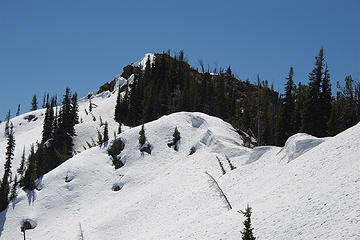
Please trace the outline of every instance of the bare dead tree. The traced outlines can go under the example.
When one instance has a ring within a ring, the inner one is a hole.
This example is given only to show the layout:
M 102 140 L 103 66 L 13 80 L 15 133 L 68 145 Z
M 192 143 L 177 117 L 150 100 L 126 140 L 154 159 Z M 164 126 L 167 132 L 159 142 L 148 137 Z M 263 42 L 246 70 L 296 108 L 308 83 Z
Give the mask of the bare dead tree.
M 79 240 L 84 240 L 84 236 L 83 231 L 81 225 L 81 223 L 79 223 L 79 228 L 80 232 L 79 236 Z
M 215 177 L 211 176 L 207 171 L 205 173 L 208 175 L 209 179 L 210 187 L 214 189 L 217 193 L 218 191 L 219 196 L 223 201 L 226 205 L 229 211 L 230 209 L 231 211 L 232 207 L 225 194 L 222 190 L 217 182 L 214 178 Z
M 234 167 L 227 155 L 225 155 L 225 157 L 228 163 L 231 170 L 232 170 L 236 169 L 235 165 Z
M 216 156 L 217 159 L 221 169 L 223 175 L 227 174 L 226 173 L 225 169 L 224 169 L 223 165 L 218 157 Z

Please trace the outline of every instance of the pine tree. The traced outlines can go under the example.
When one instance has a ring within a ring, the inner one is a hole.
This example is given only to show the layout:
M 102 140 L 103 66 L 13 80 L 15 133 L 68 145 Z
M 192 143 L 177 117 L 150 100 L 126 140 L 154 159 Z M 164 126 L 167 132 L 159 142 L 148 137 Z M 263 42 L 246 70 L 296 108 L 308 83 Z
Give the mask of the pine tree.
M 58 151 L 64 156 L 63 159 L 66 159 L 72 156 L 73 141 L 72 136 L 76 136 L 74 127 L 75 123 L 74 115 L 74 109 L 71 102 L 71 96 L 70 89 L 66 88 L 65 94 L 62 103 L 61 109 L 59 113 L 58 120 L 58 126 L 56 130 L 54 139 L 55 141 L 55 146 Z
M 115 111 L 114 118 L 116 122 L 121 123 L 121 111 L 120 107 L 121 103 L 121 96 L 120 85 L 118 88 L 117 98 L 116 100 Z M 91 99 L 90 100 L 90 106 L 91 106 Z M 92 108 L 90 107 L 89 106 L 89 110 Z
M 320 132 L 320 137 L 324 137 L 327 136 L 327 123 L 328 123 L 331 111 L 332 103 L 333 102 L 331 86 L 330 81 L 330 76 L 327 63 L 326 65 L 325 63 L 325 69 L 323 74 L 323 78 L 321 84 L 321 92 L 319 97 L 319 101 L 321 112 L 321 120 L 320 120 L 322 124 L 319 126 L 321 127 Z
M 54 131 L 53 126 L 54 128 L 54 113 L 53 106 L 54 102 L 52 99 L 51 103 L 46 103 L 46 109 L 44 121 L 43 126 L 42 139 L 42 143 L 44 143 L 48 140 L 53 137 Z
M 6 121 L 5 124 L 5 137 L 8 137 L 9 133 L 10 119 L 10 109 L 9 109 L 6 116 L 5 121 Z
M 305 103 L 302 122 L 302 126 L 301 130 L 317 137 L 322 137 L 326 136 L 326 131 L 327 121 L 329 117 L 331 106 L 331 91 L 330 78 L 327 67 L 325 64 L 323 49 L 321 47 L 319 54 L 316 58 L 315 66 L 313 70 L 309 75 L 309 94 Z
M 73 126 L 79 123 L 78 110 L 77 95 L 76 91 L 72 96 L 71 101 L 71 108 L 70 112 L 71 118 L 73 123 L 72 124 Z M 73 135 L 74 137 L 75 135 L 75 131 L 74 131 Z
M 24 173 L 25 161 L 26 157 L 25 156 L 25 147 L 24 145 L 23 152 L 21 158 L 21 160 L 19 168 L 17 169 L 17 173 L 22 177 Z
M 12 187 L 10 192 L 9 201 L 10 201 L 14 200 L 17 196 L 17 189 L 18 183 L 17 176 L 16 174 L 12 185 Z
M 18 104 L 16 115 L 17 116 L 21 115 L 20 114 L 20 104 Z
M 288 76 L 286 79 L 287 81 L 285 85 L 285 97 L 282 103 L 281 109 L 280 128 L 278 144 L 283 145 L 288 138 L 295 133 L 295 119 L 294 121 L 295 115 L 295 85 L 293 79 L 294 72 L 292 67 L 290 67 L 290 71 Z
M 5 152 L 6 157 L 6 161 L 4 167 L 4 172 L 0 187 L 0 211 L 2 211 L 6 209 L 8 205 L 9 201 L 9 193 L 10 189 L 9 185 L 11 180 L 11 165 L 14 154 L 15 145 L 15 141 L 12 122 L 10 125 L 10 129 L 7 141 L 6 154 Z
M 146 141 L 145 131 L 144 128 L 144 124 L 143 124 L 139 133 L 139 139 L 138 137 L 140 147 L 144 145 Z
M 34 145 L 31 145 L 30 150 L 30 152 L 27 161 L 27 166 L 24 175 L 21 180 L 21 186 L 25 189 L 31 190 L 35 189 L 35 175 L 36 161 Z
M 256 238 L 253 234 L 253 228 L 251 226 L 251 217 L 252 211 L 251 213 L 251 208 L 248 204 L 245 212 L 241 211 L 241 212 L 246 218 L 244 222 L 243 221 L 244 227 L 244 228 L 242 232 L 241 231 L 242 236 L 242 240 L 255 240 Z
M 109 140 L 108 131 L 108 124 L 106 120 L 104 126 L 103 138 L 103 142 L 105 143 Z
M 180 138 L 180 133 L 177 128 L 176 126 L 173 134 L 173 136 L 172 145 L 174 146 L 174 150 L 177 151 L 178 151 L 178 146 L 177 144 L 181 137 Z
M 33 111 L 38 109 L 37 102 L 37 98 L 35 93 L 32 98 L 31 104 L 31 108 L 30 111 Z
M 46 106 L 46 93 L 44 93 L 43 98 L 42 108 L 45 108 Z

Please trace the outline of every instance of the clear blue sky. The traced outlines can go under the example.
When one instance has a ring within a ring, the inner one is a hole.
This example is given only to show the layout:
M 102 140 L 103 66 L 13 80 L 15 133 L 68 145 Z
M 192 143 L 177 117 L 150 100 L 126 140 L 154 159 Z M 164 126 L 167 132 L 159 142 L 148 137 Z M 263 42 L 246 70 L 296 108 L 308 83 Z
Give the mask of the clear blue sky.
M 82 97 L 105 82 L 113 79 L 114 75 L 121 72 L 124 66 L 139 59 L 147 52 L 161 52 L 170 49 L 174 52 L 183 49 L 191 65 L 197 66 L 200 58 L 213 69 L 216 64 L 225 68 L 231 64 L 233 71 L 240 79 L 254 81 L 257 74 L 270 82 L 274 82 L 276 90 L 283 92 L 283 85 L 290 66 L 294 66 L 296 82 L 307 82 L 307 75 L 313 68 L 315 56 L 323 46 L 332 79 L 333 89 L 336 89 L 336 81 L 343 81 L 346 75 L 351 74 L 355 80 L 360 80 L 360 0 L 332 1 L 334 0 L 310 1 L 242 1 L 238 0 L 228 1 L 186 1 L 145 1 L 139 0 L 125 1 L 105 0 L 107 1 L 73 0 L 50 1 L 46 0 L 27 1 L 23 0 L 11 1 L 0 1 L 0 75 L 1 83 L 0 106 L 0 119 L 4 120 L 8 108 L 14 114 L 18 103 L 22 105 L 22 112 L 29 109 L 32 95 L 36 93 L 41 100 L 44 92 L 61 95 L 67 85 Z

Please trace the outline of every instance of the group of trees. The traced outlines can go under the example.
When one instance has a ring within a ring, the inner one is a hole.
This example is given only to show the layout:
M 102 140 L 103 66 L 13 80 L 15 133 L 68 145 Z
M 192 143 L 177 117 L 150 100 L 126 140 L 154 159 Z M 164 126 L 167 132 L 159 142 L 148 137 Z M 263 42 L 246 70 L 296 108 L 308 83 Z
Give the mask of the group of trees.
M 336 97 L 332 97 L 329 69 L 325 60 L 323 48 L 315 59 L 315 67 L 309 74 L 309 84 L 294 84 L 294 69 L 291 67 L 285 83 L 285 93 L 280 95 L 267 81 L 261 81 L 258 76 L 257 85 L 247 82 L 240 81 L 233 76 L 230 66 L 225 72 L 222 68 L 217 74 L 206 73 L 202 63 L 202 72 L 192 69 L 185 59 L 182 50 L 178 55 L 170 56 L 170 52 L 155 55 L 155 59 L 152 62 L 149 56 L 144 71 L 141 67 L 128 66 L 124 68 L 123 76 L 128 77 L 133 73 L 136 78 L 119 92 L 115 109 L 115 121 L 131 126 L 154 120 L 163 115 L 179 111 L 200 111 L 223 119 L 228 122 L 232 123 L 234 127 L 256 138 L 258 145 L 283 145 L 288 137 L 298 132 L 305 132 L 318 137 L 334 135 L 357 123 L 360 118 L 359 110 L 360 104 L 359 83 L 355 83 L 349 75 L 345 80 L 345 87 L 341 88 Z
M 128 66 L 124 68 L 124 75 L 129 76 L 130 73 L 135 74 L 135 80 L 124 88 L 123 96 L 119 93 L 115 110 L 115 120 L 120 123 L 131 126 L 136 126 L 143 122 L 154 120 L 163 115 L 179 111 L 201 111 L 230 120 L 235 117 L 235 97 L 231 88 L 225 84 L 226 79 L 230 78 L 234 78 L 231 74 L 222 72 L 220 75 L 212 75 L 209 73 L 201 73 L 191 68 L 184 58 L 184 53 L 180 52 L 178 56 L 171 57 L 169 53 L 156 54 L 153 64 L 148 57 L 144 71 L 139 67 Z
M 45 105 L 46 109 L 43 127 L 42 138 L 41 142 L 31 146 L 29 155 L 27 159 L 27 162 L 23 177 L 21 179 L 21 186 L 31 190 L 35 188 L 35 179 L 55 168 L 73 155 L 73 137 L 76 136 L 74 127 L 78 122 L 78 114 L 77 93 L 71 94 L 70 88 L 66 88 L 65 94 L 61 105 L 59 111 L 58 110 L 56 97 L 52 97 L 46 101 Z

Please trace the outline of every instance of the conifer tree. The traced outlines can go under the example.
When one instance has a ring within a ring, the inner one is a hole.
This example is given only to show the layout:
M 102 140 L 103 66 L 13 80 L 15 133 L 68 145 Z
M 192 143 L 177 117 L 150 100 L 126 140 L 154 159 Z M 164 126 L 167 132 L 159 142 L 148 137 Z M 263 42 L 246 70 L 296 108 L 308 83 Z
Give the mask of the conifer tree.
M 21 160 L 19 168 L 17 169 L 17 173 L 22 177 L 24 173 L 25 161 L 26 157 L 25 156 L 25 147 L 24 145 L 23 152 L 21 158 Z
M 9 133 L 10 121 L 10 109 L 9 109 L 6 116 L 5 121 L 6 121 L 5 124 L 5 137 L 8 137 Z
M 120 85 L 118 88 L 117 98 L 116 100 L 115 111 L 114 118 L 116 122 L 121 123 L 121 118 L 120 113 L 121 115 L 120 108 L 121 102 L 121 98 Z M 91 106 L 91 98 L 90 100 L 90 106 Z M 90 107 L 89 108 L 90 113 L 91 111 L 90 112 L 91 107 Z
M 54 140 L 55 140 L 55 146 L 58 151 L 64 156 L 64 160 L 72 156 L 72 151 L 73 143 L 72 136 L 76 136 L 74 127 L 75 123 L 74 114 L 75 116 L 73 105 L 72 107 L 70 89 L 66 88 L 65 94 L 62 103 L 61 109 L 59 113 L 58 122 L 58 127 L 57 127 Z
M 108 124 L 106 120 L 104 126 L 103 138 L 103 142 L 105 143 L 109 140 L 108 131 Z
M 44 121 L 43 125 L 42 142 L 43 143 L 44 143 L 48 140 L 53 137 L 54 131 L 53 126 L 54 128 L 54 112 L 53 108 L 54 102 L 52 99 L 51 103 L 46 103 L 46 109 Z
M 71 101 L 71 118 L 73 122 L 73 126 L 79 123 L 78 110 L 77 95 L 76 91 L 72 96 Z M 75 135 L 75 131 L 74 131 L 73 135 L 73 136 Z
M 18 104 L 16 115 L 17 116 L 21 115 L 20 114 L 20 104 Z
M 9 201 L 9 196 L 10 186 L 9 186 L 11 179 L 11 165 L 14 154 L 15 145 L 15 141 L 12 122 L 10 125 L 10 129 L 9 134 L 7 140 L 7 144 L 6 151 L 5 156 L 6 154 L 6 160 L 4 166 L 4 172 L 0 187 L 0 211 L 2 211 L 6 209 L 8 205 Z
M 255 240 L 256 238 L 253 234 L 253 228 L 251 226 L 251 217 L 252 211 L 251 213 L 251 208 L 248 204 L 245 212 L 241 211 L 241 212 L 246 218 L 244 222 L 243 221 L 244 227 L 244 228 L 242 232 L 241 231 L 242 236 L 242 240 Z
M 31 104 L 31 108 L 30 111 L 33 111 L 38 109 L 37 102 L 37 98 L 35 93 L 32 98 Z
M 17 187 L 18 183 L 17 176 L 16 174 L 11 188 L 9 199 L 9 201 L 10 201 L 14 200 L 17 196 Z
M 45 108 L 46 106 L 46 93 L 44 93 L 43 98 L 42 108 Z
M 328 123 L 331 111 L 332 103 L 333 102 L 331 86 L 330 81 L 330 76 L 327 63 L 326 65 L 325 63 L 325 67 L 321 84 L 321 92 L 319 97 L 319 101 L 321 112 L 321 120 L 322 124 L 320 126 L 320 130 L 321 134 L 320 137 L 324 137 L 327 136 L 327 123 Z
M 283 145 L 288 138 L 295 133 L 295 129 L 294 124 L 295 126 L 295 119 L 294 121 L 295 115 L 295 85 L 293 79 L 294 72 L 292 67 L 290 67 L 290 71 L 288 76 L 286 79 L 287 81 L 285 85 L 285 97 L 282 103 L 281 109 L 280 130 L 278 143 L 279 145 Z
M 144 124 L 143 124 L 139 133 L 139 139 L 138 137 L 140 147 L 144 145 L 146 141 L 145 131 L 144 128 Z
M 309 94 L 305 103 L 305 104 L 302 122 L 302 128 L 301 130 L 317 137 L 324 137 L 326 134 L 326 126 L 328 118 L 330 113 L 331 103 L 331 87 L 329 82 L 330 78 L 327 66 L 325 66 L 325 62 L 324 57 L 323 48 L 321 48 L 319 54 L 316 58 L 315 66 L 313 70 L 309 75 Z M 323 112 L 327 110 L 327 113 Z M 329 101 L 330 103 L 330 109 L 329 106 Z
M 174 150 L 177 151 L 178 151 L 178 146 L 177 144 L 181 137 L 180 138 L 180 133 L 177 128 L 176 126 L 173 134 L 173 136 L 172 145 L 174 146 Z
M 24 175 L 21 180 L 21 186 L 25 189 L 31 190 L 35 189 L 35 175 L 36 161 L 34 145 L 31 145 L 30 150 L 30 152 L 27 161 L 27 166 Z

